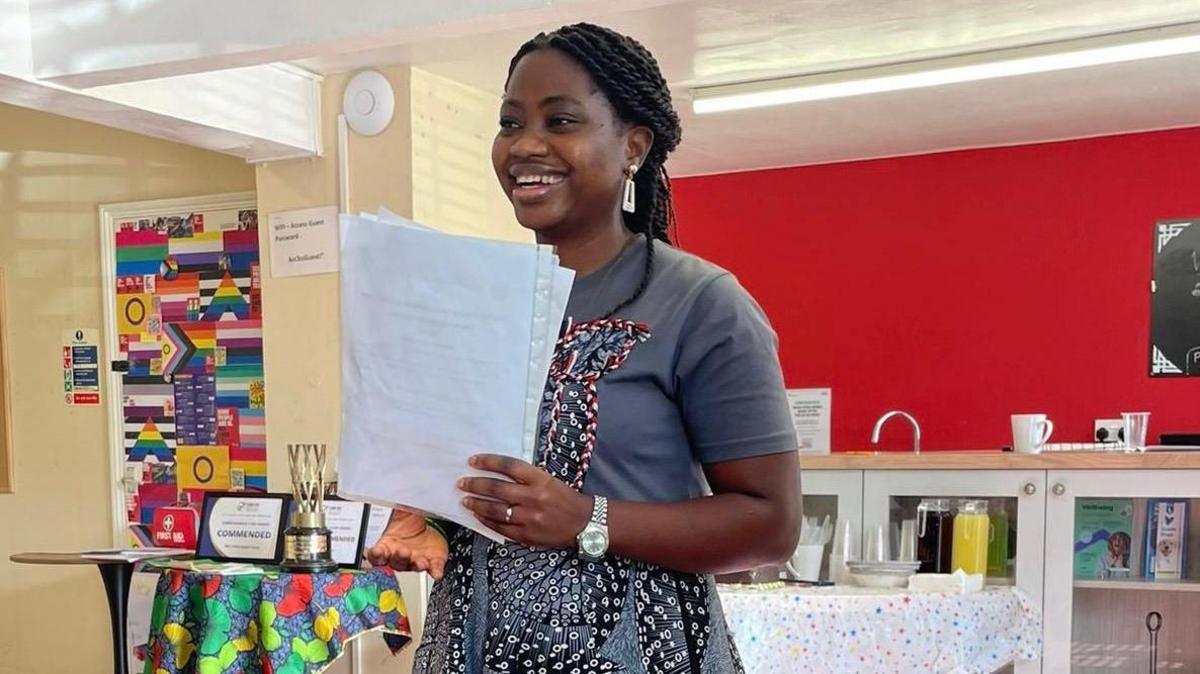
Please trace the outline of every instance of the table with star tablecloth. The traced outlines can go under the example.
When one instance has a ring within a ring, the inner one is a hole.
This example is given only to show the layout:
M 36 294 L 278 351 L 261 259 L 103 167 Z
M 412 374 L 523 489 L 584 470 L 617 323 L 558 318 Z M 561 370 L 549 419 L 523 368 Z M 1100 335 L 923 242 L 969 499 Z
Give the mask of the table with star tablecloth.
M 931 674 L 988 674 L 1010 662 L 1039 659 L 1042 645 L 1040 613 L 1029 597 L 1015 588 L 998 588 L 962 594 L 922 593 L 847 587 L 802 588 L 797 586 L 758 588 L 751 586 L 719 586 L 725 616 L 748 674 L 850 673 Z
M 240 575 L 219 575 L 213 572 L 166 568 L 157 582 L 144 674 L 314 674 L 327 668 L 357 636 L 382 631 L 394 652 L 407 643 L 411 632 L 405 607 L 394 573 L 383 569 L 341 571 L 313 574 L 294 574 L 268 567 L 259 572 Z

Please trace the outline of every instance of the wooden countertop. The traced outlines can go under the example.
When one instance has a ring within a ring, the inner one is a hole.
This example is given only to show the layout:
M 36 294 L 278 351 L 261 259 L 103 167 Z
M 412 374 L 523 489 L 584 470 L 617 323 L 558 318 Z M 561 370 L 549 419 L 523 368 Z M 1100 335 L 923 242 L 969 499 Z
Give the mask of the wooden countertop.
M 1055 452 L 1039 454 L 1020 454 L 990 450 L 974 451 L 930 451 L 919 454 L 904 452 L 843 452 L 819 456 L 801 456 L 801 467 L 805 470 L 940 470 L 1075 469 L 1100 470 L 1200 469 L 1200 451 L 1184 452 L 1159 451 L 1143 453 L 1095 452 Z

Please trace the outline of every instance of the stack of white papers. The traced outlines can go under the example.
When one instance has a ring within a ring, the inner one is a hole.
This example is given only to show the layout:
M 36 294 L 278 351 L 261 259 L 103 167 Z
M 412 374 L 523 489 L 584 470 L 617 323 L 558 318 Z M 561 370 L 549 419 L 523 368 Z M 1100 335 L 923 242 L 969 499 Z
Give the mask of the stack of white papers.
M 455 481 L 468 473 L 467 458 L 478 453 L 501 454 L 532 462 L 540 403 L 575 272 L 560 266 L 552 247 L 442 234 L 384 212 L 376 216 L 341 216 L 342 426 L 338 473 L 340 495 L 384 506 L 413 508 L 467 526 L 499 541 L 504 538 L 481 525 L 461 504 Z
M 191 555 L 195 552 L 189 549 L 158 547 L 144 547 L 140 548 L 118 548 L 91 550 L 83 552 L 81 556 L 89 559 L 109 561 L 137 561 L 156 558 L 175 556 Z
M 247 563 L 226 562 L 214 560 L 199 559 L 197 560 L 166 560 L 157 562 L 153 565 L 160 568 L 171 568 L 223 576 L 260 574 L 265 572 L 262 567 Z

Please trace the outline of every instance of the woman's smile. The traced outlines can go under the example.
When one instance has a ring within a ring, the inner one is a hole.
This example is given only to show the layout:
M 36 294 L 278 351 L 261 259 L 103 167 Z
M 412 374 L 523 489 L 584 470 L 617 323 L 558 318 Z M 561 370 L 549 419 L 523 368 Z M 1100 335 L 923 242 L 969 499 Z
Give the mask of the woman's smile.
M 534 205 L 549 200 L 554 194 L 566 188 L 567 176 L 561 171 L 540 165 L 516 164 L 509 168 L 510 179 L 508 185 L 513 201 L 525 205 Z

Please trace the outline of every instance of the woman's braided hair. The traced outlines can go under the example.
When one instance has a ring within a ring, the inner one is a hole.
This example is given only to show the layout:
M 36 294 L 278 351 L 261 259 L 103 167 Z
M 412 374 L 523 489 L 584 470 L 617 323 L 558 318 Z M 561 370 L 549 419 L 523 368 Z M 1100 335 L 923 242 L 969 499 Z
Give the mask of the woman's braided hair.
M 532 52 L 544 49 L 556 49 L 566 54 L 583 66 L 614 108 L 618 117 L 628 123 L 649 128 L 653 134 L 653 142 L 643 162 L 635 174 L 636 206 L 634 213 L 623 212 L 625 226 L 633 232 L 646 235 L 647 252 L 645 269 L 641 282 L 633 294 L 606 314 L 606 318 L 630 305 L 643 294 L 653 273 L 655 238 L 669 244 L 676 225 L 669 179 L 664 164 L 667 156 L 681 141 L 681 126 L 667 84 L 653 55 L 636 40 L 607 28 L 585 23 L 578 23 L 540 34 L 523 44 L 511 61 L 508 73 L 509 79 L 522 57 Z

